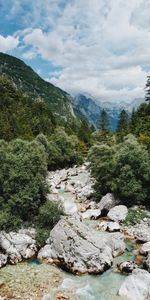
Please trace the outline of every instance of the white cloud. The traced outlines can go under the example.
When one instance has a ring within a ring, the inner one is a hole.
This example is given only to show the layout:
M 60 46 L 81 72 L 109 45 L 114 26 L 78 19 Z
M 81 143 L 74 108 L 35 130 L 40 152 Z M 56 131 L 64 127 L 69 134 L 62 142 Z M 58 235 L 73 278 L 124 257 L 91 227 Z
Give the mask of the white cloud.
M 18 38 L 17 37 L 9 36 L 5 37 L 1 35 L 0 36 L 0 51 L 2 52 L 6 52 L 10 50 L 14 49 L 18 46 L 19 42 Z
M 40 56 L 54 66 L 60 66 L 62 70 L 50 71 L 50 81 L 69 92 L 73 94 L 83 92 L 91 94 L 98 99 L 113 99 L 113 101 L 130 100 L 135 97 L 143 97 L 144 93 L 143 89 L 146 81 L 147 71 L 150 67 L 150 57 L 149 53 L 150 45 L 150 19 L 149 15 L 150 5 L 150 0 L 133 0 L 129 1 L 119 0 L 45 0 L 44 5 L 42 0 L 9 0 L 12 4 L 17 3 L 10 10 L 10 18 L 19 14 L 24 25 L 24 29 L 20 34 L 21 38 L 28 50 L 23 54 L 23 58 L 32 60 L 36 55 Z M 28 27 L 30 23 L 31 28 Z

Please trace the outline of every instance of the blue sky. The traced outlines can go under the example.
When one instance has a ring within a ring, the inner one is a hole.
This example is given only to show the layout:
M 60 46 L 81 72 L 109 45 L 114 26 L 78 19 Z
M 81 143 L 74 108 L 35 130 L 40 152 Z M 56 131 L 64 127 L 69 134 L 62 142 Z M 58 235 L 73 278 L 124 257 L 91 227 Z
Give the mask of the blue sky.
M 90 94 L 99 101 L 107 101 L 118 102 L 125 101 L 130 103 L 132 99 L 144 97 L 144 88 L 150 68 L 150 0 L 44 0 L 0 0 L 0 51 L 17 56 L 22 59 L 36 71 L 45 79 L 60 87 L 73 95 L 80 93 Z

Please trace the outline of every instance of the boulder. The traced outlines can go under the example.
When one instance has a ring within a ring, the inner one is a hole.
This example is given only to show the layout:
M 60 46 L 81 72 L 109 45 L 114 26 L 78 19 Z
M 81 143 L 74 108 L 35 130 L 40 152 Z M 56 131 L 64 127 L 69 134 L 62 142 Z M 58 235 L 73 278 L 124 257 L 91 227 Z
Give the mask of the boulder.
M 150 252 L 149 252 L 147 257 L 143 264 L 144 268 L 149 272 L 150 272 Z
M 109 218 L 111 220 L 119 223 L 120 222 L 124 221 L 128 213 L 128 210 L 126 206 L 122 205 L 117 205 L 119 206 L 116 206 L 111 209 L 110 210 L 108 214 L 107 215 Z
M 70 272 L 75 273 L 82 274 L 87 273 L 92 274 L 96 274 L 101 273 L 111 267 L 113 260 L 113 254 L 124 250 L 125 246 L 122 236 L 118 236 L 118 233 L 114 234 L 100 233 L 81 222 L 79 218 L 75 217 L 63 217 L 56 225 L 50 233 L 50 237 L 47 241 L 47 245 L 41 250 L 38 257 L 42 258 L 43 255 L 44 259 L 46 251 L 48 251 L 47 259 L 52 259 L 56 262 L 59 261 L 59 265 L 61 266 Z
M 110 209 L 119 204 L 119 200 L 117 199 L 115 199 L 114 195 L 110 193 L 108 193 L 104 196 L 103 196 L 99 203 L 97 204 L 98 208 L 102 211 L 102 215 L 105 216 L 106 216 Z
M 6 265 L 8 256 L 4 254 L 0 254 L 0 268 Z
M 117 264 L 117 266 L 120 272 L 123 273 L 132 273 L 133 271 L 134 270 L 138 268 L 138 266 L 135 262 L 131 261 L 127 261 L 123 262 L 119 264 Z
M 150 275 L 147 271 L 139 269 L 135 269 L 132 274 L 127 277 L 121 286 L 119 290 L 118 294 L 126 299 L 126 298 L 130 300 L 144 300 L 149 299 L 150 293 Z
M 106 231 L 107 230 L 107 226 L 108 222 L 106 221 L 102 221 L 97 225 L 97 229 L 101 231 Z
M 107 231 L 112 232 L 116 232 L 120 231 L 120 227 L 121 228 L 119 224 L 116 222 L 108 222 L 107 225 Z
M 88 209 L 88 210 L 82 213 L 81 215 L 83 219 L 96 219 L 100 218 L 101 215 L 101 211 L 98 209 Z
M 30 236 L 28 234 L 22 233 L 18 233 L 14 232 L 6 233 L 3 231 L 4 232 L 0 232 L 0 247 L 3 251 L 8 257 L 8 261 L 12 264 L 15 264 L 23 260 L 24 259 L 28 259 L 33 257 L 36 253 L 37 249 L 36 245 L 36 241 Z
M 141 247 L 140 250 L 140 254 L 147 255 L 150 251 L 150 242 L 146 242 L 148 243 L 144 243 Z
M 150 242 L 150 221 L 146 222 L 141 221 L 141 222 L 133 226 L 126 226 L 124 229 L 127 233 L 135 238 L 141 242 L 148 243 L 146 242 Z

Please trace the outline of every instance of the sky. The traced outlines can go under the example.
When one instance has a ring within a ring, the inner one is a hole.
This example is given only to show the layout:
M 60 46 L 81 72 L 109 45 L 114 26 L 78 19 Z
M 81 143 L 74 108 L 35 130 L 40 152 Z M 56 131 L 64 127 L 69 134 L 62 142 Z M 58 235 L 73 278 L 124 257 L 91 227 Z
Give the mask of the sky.
M 147 76 L 150 74 L 150 0 L 40 0 L 0 0 L 0 51 L 13 55 L 22 59 L 36 71 L 43 78 L 57 86 L 74 95 L 81 93 L 90 95 L 98 101 L 110 101 L 118 103 L 125 101 L 129 103 L 136 98 L 144 98 L 144 88 Z

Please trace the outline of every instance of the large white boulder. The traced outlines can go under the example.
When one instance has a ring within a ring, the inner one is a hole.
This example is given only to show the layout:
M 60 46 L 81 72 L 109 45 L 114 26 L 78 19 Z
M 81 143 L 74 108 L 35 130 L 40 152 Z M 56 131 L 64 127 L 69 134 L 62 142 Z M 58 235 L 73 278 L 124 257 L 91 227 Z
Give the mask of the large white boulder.
M 37 251 L 36 242 L 30 235 L 23 233 L 19 233 L 13 232 L 7 233 L 3 231 L 1 232 L 0 233 L 0 247 L 4 253 L 8 256 L 8 260 L 11 264 L 15 264 L 21 261 L 23 260 L 21 259 L 28 259 L 33 257 Z
M 121 296 L 125 297 L 125 299 L 134 300 L 144 300 L 149 299 L 150 295 L 150 275 L 147 271 L 139 269 L 137 269 L 133 271 L 132 275 L 129 275 L 125 280 L 121 286 L 118 293 Z
M 108 214 L 107 215 L 109 218 L 111 220 L 119 223 L 120 222 L 124 221 L 128 213 L 128 210 L 126 206 L 122 205 L 117 205 L 119 206 L 116 206 L 111 209 L 110 210 Z
M 95 274 L 103 272 L 111 266 L 113 261 L 113 256 L 123 252 L 125 248 L 125 246 L 122 235 L 119 233 L 112 234 L 108 233 L 100 233 L 92 229 L 86 225 L 81 222 L 79 218 L 72 217 L 64 217 L 58 222 L 51 232 L 46 246 L 40 250 L 39 255 L 40 258 L 53 259 L 55 263 L 57 260 L 60 265 L 69 271 L 73 273 L 77 273 L 81 274 L 86 273 Z M 48 256 L 44 255 L 47 251 Z
M 112 193 L 108 193 L 104 196 L 103 196 L 99 203 L 97 205 L 100 210 L 101 210 L 104 215 L 108 213 L 110 209 L 119 204 L 119 200 L 115 198 L 113 194 Z

